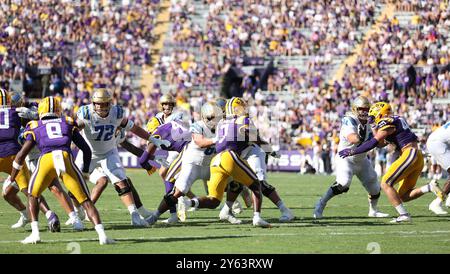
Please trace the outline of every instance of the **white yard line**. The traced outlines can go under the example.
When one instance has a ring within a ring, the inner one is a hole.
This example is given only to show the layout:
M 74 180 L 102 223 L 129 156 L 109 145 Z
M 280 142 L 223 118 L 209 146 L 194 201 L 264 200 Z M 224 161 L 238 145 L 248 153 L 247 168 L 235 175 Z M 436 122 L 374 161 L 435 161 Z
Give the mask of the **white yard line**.
M 169 237 L 158 236 L 140 237 L 114 237 L 115 240 L 121 241 L 144 240 L 165 240 L 172 239 L 170 240 L 197 239 L 210 239 L 227 237 L 232 238 L 250 237 L 275 236 L 285 237 L 288 236 L 353 236 L 376 235 L 398 235 L 404 237 L 415 237 L 419 235 L 423 236 L 425 235 L 434 236 L 432 237 L 444 234 L 450 234 L 450 231 L 414 231 L 404 232 L 400 231 L 388 232 L 383 232 L 368 232 L 364 233 L 352 232 L 341 232 L 319 233 L 272 233 L 244 234 L 222 235 L 207 235 L 203 236 L 195 235 L 175 236 Z M 58 243 L 81 242 L 98 241 L 98 238 L 76 238 L 72 239 L 44 240 L 42 242 L 51 243 Z M 22 240 L 0 240 L 0 244 L 18 243 Z

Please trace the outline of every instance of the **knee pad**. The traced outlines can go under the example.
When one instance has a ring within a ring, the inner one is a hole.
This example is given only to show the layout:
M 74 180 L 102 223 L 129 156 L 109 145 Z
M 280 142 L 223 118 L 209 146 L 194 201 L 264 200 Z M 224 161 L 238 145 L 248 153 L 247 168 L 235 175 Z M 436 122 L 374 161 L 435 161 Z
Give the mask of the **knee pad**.
M 243 185 L 235 181 L 231 181 L 228 185 L 229 186 L 229 190 L 234 193 L 240 193 L 243 189 Z
M 126 185 L 125 187 L 121 188 L 116 184 L 114 185 L 115 189 L 118 194 L 118 196 L 122 196 L 126 194 L 131 192 L 131 188 L 127 181 L 124 181 Z
M 375 200 L 379 198 L 380 196 L 380 192 L 377 193 L 379 194 L 371 195 L 369 193 L 368 197 L 369 195 L 369 200 Z
M 261 183 L 261 189 L 264 196 L 269 196 L 274 190 L 275 192 L 275 187 L 274 187 L 271 185 L 266 181 L 260 181 Z
M 333 192 L 333 194 L 338 195 L 346 192 L 350 189 L 347 187 L 345 187 L 341 185 L 336 182 L 334 182 L 332 186 L 331 187 L 331 188 Z
M 163 196 L 165 197 L 163 197 L 165 201 L 169 207 L 173 207 L 177 205 L 178 201 L 178 199 L 177 198 L 173 196 L 173 193 L 169 193 L 165 195 Z

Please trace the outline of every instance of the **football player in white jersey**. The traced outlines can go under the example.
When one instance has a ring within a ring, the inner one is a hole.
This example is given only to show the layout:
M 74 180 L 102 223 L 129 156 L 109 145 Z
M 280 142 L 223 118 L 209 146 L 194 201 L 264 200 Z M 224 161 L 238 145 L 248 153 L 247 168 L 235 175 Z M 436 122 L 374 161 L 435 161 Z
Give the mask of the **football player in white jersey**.
M 335 196 L 344 193 L 348 191 L 354 174 L 356 175 L 368 193 L 369 207 L 368 217 L 388 217 L 388 214 L 382 213 L 378 211 L 377 206 L 381 188 L 374 167 L 364 153 L 343 159 L 336 154 L 336 180 L 327 191 L 319 200 L 315 206 L 313 217 L 317 219 L 322 218 L 324 208 L 329 200 Z M 364 142 L 372 137 L 372 131 L 370 126 L 367 122 L 370 104 L 367 98 L 363 96 L 359 96 L 354 101 L 352 105 L 352 111 L 347 113 L 342 120 L 340 132 L 338 150 L 342 150 L 346 148 L 353 148 Z
M 201 111 L 201 121 L 194 122 L 189 129 L 192 134 L 192 141 L 187 144 L 182 152 L 181 161 L 181 168 L 176 178 L 173 190 L 165 195 L 156 211 L 146 221 L 150 224 L 155 223 L 159 217 L 171 207 L 177 206 L 179 198 L 187 194 L 195 181 L 199 179 L 206 180 L 210 179 L 210 163 L 212 158 L 215 154 L 215 149 L 214 144 L 208 140 L 215 138 L 215 128 L 222 115 L 221 110 L 215 103 L 209 102 L 202 106 Z M 185 218 L 185 210 L 179 210 L 178 213 L 183 222 Z
M 116 105 L 112 105 L 112 96 L 106 89 L 97 89 L 92 96 L 92 104 L 83 106 L 78 110 L 76 123 L 86 141 L 89 145 L 92 151 L 92 159 L 90 167 L 90 180 L 95 183 L 101 180 L 105 181 L 109 180 L 114 186 L 119 196 L 124 204 L 128 209 L 131 216 L 131 224 L 134 226 L 147 226 L 145 220 L 141 217 L 135 204 L 134 198 L 118 153 L 115 135 L 116 131 L 119 127 L 132 132 L 138 136 L 146 140 L 149 138 L 149 134 L 143 129 L 135 125 L 132 121 L 125 117 L 122 107 Z M 83 159 L 80 153 L 76 159 L 76 165 L 82 166 Z M 100 183 L 98 189 L 94 188 L 92 192 L 92 196 L 97 195 L 101 187 Z M 100 166 L 102 169 L 95 169 Z M 91 173 L 95 170 L 94 174 Z
M 426 146 L 428 151 L 438 164 L 450 174 L 450 122 L 448 122 L 437 129 L 430 134 L 427 140 Z M 440 194 L 435 200 L 433 200 L 429 206 L 430 210 L 437 214 L 448 214 L 442 207 L 442 202 L 445 201 L 445 205 L 450 208 L 450 199 L 447 197 L 450 192 L 450 177 L 448 177 L 446 182 L 441 192 L 437 192 Z M 437 186 L 438 176 L 432 179 L 431 183 Z

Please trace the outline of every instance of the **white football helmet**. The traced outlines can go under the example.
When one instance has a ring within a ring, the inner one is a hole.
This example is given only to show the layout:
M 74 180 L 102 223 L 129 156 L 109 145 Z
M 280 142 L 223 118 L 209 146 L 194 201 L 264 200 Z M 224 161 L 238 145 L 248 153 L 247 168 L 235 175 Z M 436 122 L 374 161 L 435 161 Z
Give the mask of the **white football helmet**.
M 201 118 L 204 123 L 211 129 L 215 129 L 222 116 L 222 112 L 221 108 L 214 103 L 212 102 L 207 102 L 202 106 L 201 111 Z

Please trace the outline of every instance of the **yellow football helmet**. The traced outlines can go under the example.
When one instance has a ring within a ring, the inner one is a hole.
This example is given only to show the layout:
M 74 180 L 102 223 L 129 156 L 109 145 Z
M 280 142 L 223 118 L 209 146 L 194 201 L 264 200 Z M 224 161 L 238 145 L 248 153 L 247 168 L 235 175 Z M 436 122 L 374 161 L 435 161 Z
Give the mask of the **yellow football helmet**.
M 164 112 L 165 115 L 169 115 L 172 113 L 173 109 L 176 104 L 175 98 L 170 94 L 165 94 L 160 97 L 159 102 L 160 107 L 160 111 Z M 167 107 L 166 107 L 162 105 L 167 105 Z
M 362 96 L 358 96 L 353 102 L 351 108 L 353 114 L 359 118 L 357 119 L 363 120 L 365 120 L 364 121 L 368 119 L 368 115 L 370 107 L 370 103 L 368 99 L 366 97 Z
M 7 90 L 0 88 L 0 106 L 2 107 L 6 107 L 11 105 L 11 96 Z
M 201 111 L 201 118 L 206 125 L 211 129 L 215 128 L 220 120 L 222 115 L 222 111 L 215 103 L 211 102 L 207 102 L 202 106 Z
M 247 105 L 243 99 L 238 97 L 232 97 L 232 98 L 228 100 L 225 107 L 226 115 L 229 116 L 238 116 L 245 115 L 246 113 L 246 109 Z
M 61 117 L 62 111 L 61 103 L 61 99 L 58 97 L 49 96 L 41 100 L 38 106 L 38 111 L 39 119 L 41 119 L 45 117 Z
M 392 114 L 392 109 L 389 103 L 385 102 L 377 102 L 370 107 L 369 114 L 369 123 L 374 123 L 378 124 L 381 119 Z
M 22 93 L 18 92 L 11 92 L 11 106 L 17 107 L 21 107 L 24 103 L 24 99 L 23 98 Z
M 98 89 L 93 93 L 92 98 L 92 102 L 94 106 L 94 110 L 99 116 L 103 118 L 107 116 L 111 107 L 112 97 L 110 93 L 105 89 Z

